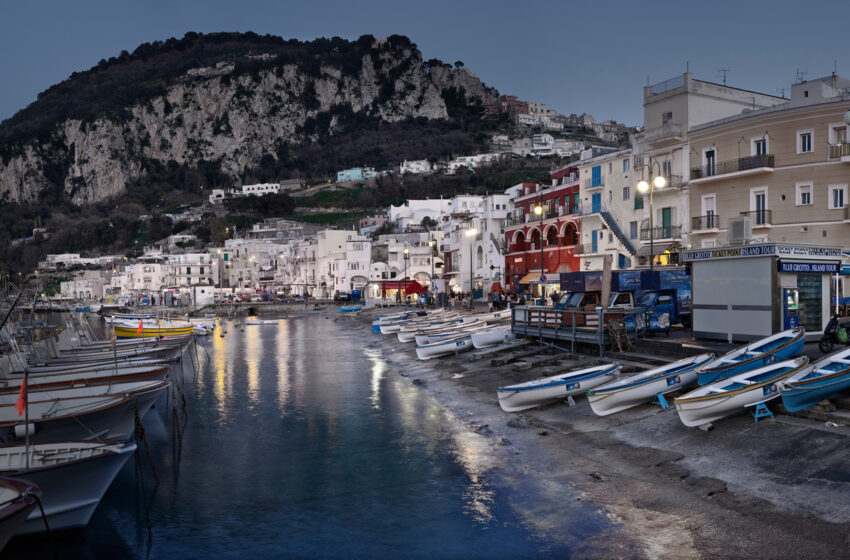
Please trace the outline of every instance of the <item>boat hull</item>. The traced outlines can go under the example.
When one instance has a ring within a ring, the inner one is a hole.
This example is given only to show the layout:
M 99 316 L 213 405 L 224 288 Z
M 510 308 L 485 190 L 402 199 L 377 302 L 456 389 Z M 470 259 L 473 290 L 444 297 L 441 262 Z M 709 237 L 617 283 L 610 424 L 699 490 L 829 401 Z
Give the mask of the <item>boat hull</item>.
M 29 470 L 21 468 L 10 468 L 5 464 L 0 465 L 0 474 L 24 477 L 38 486 L 43 492 L 42 504 L 51 531 L 61 531 L 85 527 L 109 486 L 123 465 L 136 449 L 136 443 L 127 443 L 122 445 L 112 446 L 115 451 L 97 456 Z M 40 533 L 46 530 L 39 510 L 35 508 L 18 531 L 17 535 Z M 0 451 L 0 462 L 4 462 Z
M 515 337 L 509 327 L 508 329 L 498 329 L 490 331 L 483 331 L 472 335 L 473 346 L 478 349 L 493 346 L 507 342 Z
M 526 410 L 563 399 L 570 396 L 581 394 L 592 388 L 611 382 L 617 377 L 616 373 L 619 368 L 615 368 L 611 370 L 603 371 L 596 375 L 582 379 L 572 379 L 568 378 L 550 383 L 545 386 L 530 388 L 526 390 L 519 390 L 511 387 L 499 388 L 497 394 L 500 406 L 505 412 L 517 412 Z
M 767 352 L 757 357 L 735 364 L 730 364 L 726 366 L 720 367 L 709 368 L 703 371 L 698 372 L 698 383 L 702 386 L 714 383 L 722 379 L 743 373 L 781 361 L 793 358 L 800 354 L 803 350 L 805 340 L 802 333 L 789 344 L 776 350 L 775 352 Z
M 784 386 L 780 388 L 780 394 L 784 407 L 790 412 L 796 412 L 813 406 L 836 393 L 844 390 L 850 388 L 850 374 L 845 374 L 832 379 L 817 380 L 811 383 Z
M 441 342 L 416 347 L 417 355 L 421 361 L 445 355 L 467 351 L 473 348 L 470 335 L 462 338 Z
M 36 507 L 41 494 L 40 489 L 29 481 L 20 479 L 4 478 L 0 482 L 2 489 L 0 493 L 0 500 L 4 505 L 0 506 L 0 550 L 1 552 L 8 542 L 19 530 Z
M 620 412 L 636 406 L 650 402 L 660 393 L 664 394 L 682 389 L 693 385 L 697 380 L 697 375 L 695 369 L 674 375 L 662 377 L 636 387 L 614 393 L 589 394 L 588 399 L 594 413 L 600 416 L 604 416 Z
M 676 399 L 675 404 L 681 420 L 685 426 L 694 427 L 719 420 L 760 402 L 767 402 L 779 396 L 778 388 L 776 382 L 769 385 L 762 386 L 727 397 L 719 397 L 711 400 L 691 401 Z

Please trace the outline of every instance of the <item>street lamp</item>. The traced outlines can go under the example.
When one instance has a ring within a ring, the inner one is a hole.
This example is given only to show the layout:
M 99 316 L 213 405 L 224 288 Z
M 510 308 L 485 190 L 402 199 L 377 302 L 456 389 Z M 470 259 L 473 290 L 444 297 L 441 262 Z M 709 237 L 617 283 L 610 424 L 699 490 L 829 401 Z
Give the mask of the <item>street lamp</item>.
M 404 283 L 405 298 L 407 296 L 406 287 L 407 281 L 406 276 L 407 278 L 407 271 L 409 256 L 409 249 L 405 246 L 403 253 L 404 267 L 404 271 L 402 280 Z
M 538 279 L 540 293 L 540 298 L 544 297 L 543 279 L 544 275 L 544 248 L 543 225 L 543 221 L 544 219 L 542 201 L 541 201 L 534 207 L 533 212 L 539 217 L 540 223 L 539 227 L 540 259 L 541 273 Z
M 430 257 L 431 273 L 429 286 L 429 290 L 431 293 L 431 297 L 435 296 L 434 285 L 434 257 L 436 242 L 434 239 L 429 239 L 428 243 L 430 250 Z M 426 298 L 426 302 L 430 298 Z
M 469 238 L 469 256 L 470 284 L 470 308 L 472 307 L 473 295 L 473 278 L 474 280 L 473 271 L 473 245 L 474 237 L 477 233 L 477 231 L 474 227 L 470 227 L 464 234 Z
M 661 165 L 656 161 L 651 161 L 649 168 L 650 181 L 643 180 L 639 181 L 637 188 L 639 192 L 644 193 L 648 190 L 650 194 L 649 213 L 650 247 L 650 271 L 654 270 L 654 239 L 653 216 L 653 194 L 654 188 L 664 188 L 667 182 L 664 176 L 660 173 L 661 169 Z M 658 166 L 659 173 L 653 177 L 652 173 L 656 166 Z

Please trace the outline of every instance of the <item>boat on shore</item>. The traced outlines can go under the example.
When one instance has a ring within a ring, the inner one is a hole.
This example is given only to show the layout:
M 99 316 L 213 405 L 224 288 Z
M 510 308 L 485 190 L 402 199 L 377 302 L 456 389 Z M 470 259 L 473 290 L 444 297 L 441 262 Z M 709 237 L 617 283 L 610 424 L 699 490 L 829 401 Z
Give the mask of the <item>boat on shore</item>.
M 620 364 L 606 364 L 580 369 L 526 382 L 498 388 L 497 395 L 501 408 L 507 412 L 516 412 L 529 409 L 574 395 L 586 392 L 589 389 L 615 380 L 620 370 Z
M 416 346 L 416 353 L 420 360 L 426 360 L 444 355 L 458 353 L 472 349 L 471 334 L 463 334 L 444 340 L 424 345 Z
M 510 325 L 496 325 L 496 326 L 473 333 L 471 337 L 473 345 L 476 349 L 486 348 L 504 343 L 514 338 L 514 336 Z
M 802 352 L 805 340 L 803 327 L 783 331 L 742 346 L 722 356 L 700 368 L 698 372 L 698 381 L 700 385 L 707 385 L 722 379 L 776 362 L 794 358 Z
M 59 442 L 53 443 L 0 447 L 0 475 L 26 479 L 39 487 L 43 494 L 42 505 L 51 531 L 61 531 L 85 527 L 106 491 L 121 468 L 136 449 L 136 443 L 96 442 Z M 46 530 L 40 511 L 34 508 L 17 531 L 17 535 L 40 533 Z
M 779 397 L 779 383 L 802 370 L 808 363 L 808 358 L 804 356 L 771 364 L 729 377 L 696 389 L 674 400 L 680 418 L 685 426 L 695 427 L 715 421 L 750 407 Z
M 784 407 L 790 412 L 795 412 L 808 408 L 833 395 L 850 387 L 850 348 L 846 348 L 825 357 L 808 365 L 779 383 L 779 391 Z
M 33 483 L 26 480 L 7 477 L 0 477 L 0 553 L 8 542 L 16 533 L 36 507 L 42 495 L 41 490 Z
M 338 311 L 342 313 L 351 313 L 361 311 L 363 308 L 363 306 L 344 306 L 338 308 Z
M 697 369 L 714 359 L 714 353 L 704 353 L 631 375 L 589 390 L 587 394 L 593 412 L 601 416 L 613 414 L 641 404 L 650 402 L 659 394 L 663 395 L 690 386 L 697 381 Z

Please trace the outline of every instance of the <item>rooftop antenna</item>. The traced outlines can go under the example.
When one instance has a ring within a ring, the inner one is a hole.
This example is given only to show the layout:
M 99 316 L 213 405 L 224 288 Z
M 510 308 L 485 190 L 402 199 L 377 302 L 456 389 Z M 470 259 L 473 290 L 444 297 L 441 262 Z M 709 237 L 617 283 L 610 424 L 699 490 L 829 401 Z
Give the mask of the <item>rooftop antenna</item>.
M 776 91 L 779 92 L 782 98 L 785 98 L 785 94 L 786 88 L 782 87 L 781 88 L 777 88 Z
M 806 81 L 807 73 L 806 71 L 802 71 L 798 68 L 796 71 L 796 78 L 795 78 L 797 82 L 801 83 Z
M 716 71 L 720 74 L 722 74 L 722 81 L 724 86 L 728 85 L 727 84 L 727 74 L 731 72 L 731 69 L 727 68 L 720 68 Z

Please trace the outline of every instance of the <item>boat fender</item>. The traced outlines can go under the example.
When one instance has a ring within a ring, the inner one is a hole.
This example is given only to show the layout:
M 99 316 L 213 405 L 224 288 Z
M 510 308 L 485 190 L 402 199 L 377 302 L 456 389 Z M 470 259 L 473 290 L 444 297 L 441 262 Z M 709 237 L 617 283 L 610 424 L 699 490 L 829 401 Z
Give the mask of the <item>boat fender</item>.
M 16 424 L 14 428 L 15 438 L 24 438 L 28 435 L 33 436 L 36 432 L 36 425 L 33 423 L 26 424 Z

